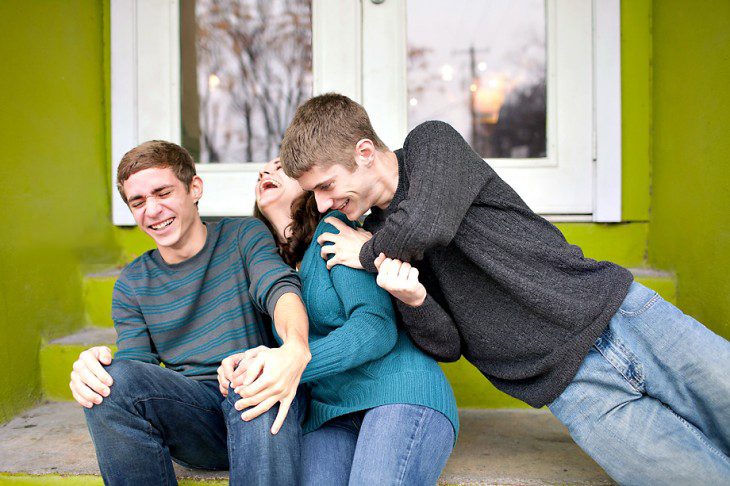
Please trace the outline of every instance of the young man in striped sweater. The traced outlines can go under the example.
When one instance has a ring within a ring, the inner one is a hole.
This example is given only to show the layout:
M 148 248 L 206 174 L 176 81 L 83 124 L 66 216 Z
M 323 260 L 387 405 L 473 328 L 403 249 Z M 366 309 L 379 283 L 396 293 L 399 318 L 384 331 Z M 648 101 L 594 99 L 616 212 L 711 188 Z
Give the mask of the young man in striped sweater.
M 196 208 L 204 189 L 190 153 L 175 144 L 152 140 L 133 149 L 124 156 L 118 168 L 117 185 L 139 228 L 155 241 L 156 249 L 146 252 L 123 269 L 114 289 L 112 309 L 118 348 L 113 360 L 107 347 L 95 347 L 83 352 L 73 366 L 70 386 L 74 397 L 84 408 L 102 474 L 106 484 L 176 484 L 172 460 L 189 467 L 218 470 L 230 469 L 230 484 L 294 484 L 299 476 L 299 450 L 303 406 L 296 394 L 301 375 L 309 360 L 307 315 L 301 299 L 299 277 L 280 259 L 270 232 L 261 222 L 253 218 L 225 219 L 215 223 L 203 223 Z M 245 391 L 259 398 L 259 405 L 241 412 L 233 406 L 240 397 L 231 390 L 223 397 L 228 384 L 217 382 L 217 369 L 224 358 L 265 344 L 264 368 L 256 384 Z M 277 349 L 269 316 L 284 344 Z
M 330 267 L 339 264 L 379 272 L 378 283 L 401 301 L 396 304 L 405 327 L 419 347 L 442 360 L 456 360 L 462 354 L 501 390 L 536 407 L 546 406 L 567 426 L 576 442 L 621 484 L 725 484 L 730 478 L 730 344 L 633 279 L 631 272 L 615 264 L 588 259 L 549 222 L 532 212 L 511 187 L 446 123 L 433 121 L 418 126 L 407 136 L 402 149 L 391 152 L 376 135 L 363 107 L 342 95 L 328 94 L 313 98 L 300 107 L 285 134 L 280 153 L 283 170 L 316 196 L 319 211 L 340 210 L 353 222 L 372 209 L 360 232 L 332 219 L 339 233 L 321 235 L 322 253 Z

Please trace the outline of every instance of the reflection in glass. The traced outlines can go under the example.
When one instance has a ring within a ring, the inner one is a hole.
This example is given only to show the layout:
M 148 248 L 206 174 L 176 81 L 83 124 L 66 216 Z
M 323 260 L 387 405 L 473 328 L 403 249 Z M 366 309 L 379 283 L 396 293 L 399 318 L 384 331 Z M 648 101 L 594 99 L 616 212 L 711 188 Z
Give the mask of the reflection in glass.
M 437 119 L 451 123 L 483 158 L 534 158 L 546 156 L 546 25 L 544 0 L 484 0 L 477 2 L 466 0 L 409 0 L 408 5 L 408 66 L 409 130 L 427 120 Z
M 202 163 L 229 162 L 264 162 L 276 156 L 283 134 L 299 104 L 312 95 L 312 51 L 311 0 L 191 0 L 181 2 L 182 120 L 183 145 Z

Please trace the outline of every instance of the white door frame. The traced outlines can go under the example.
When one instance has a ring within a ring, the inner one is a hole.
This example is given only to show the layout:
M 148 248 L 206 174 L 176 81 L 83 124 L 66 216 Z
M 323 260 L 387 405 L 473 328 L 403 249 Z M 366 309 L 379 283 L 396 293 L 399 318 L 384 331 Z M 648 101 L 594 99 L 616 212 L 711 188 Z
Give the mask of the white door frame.
M 400 147 L 407 128 L 407 107 L 405 65 L 405 0 L 388 0 L 379 4 L 370 0 L 313 0 L 313 72 L 314 94 L 335 91 L 348 95 L 365 106 L 384 142 L 392 148 Z M 146 140 L 162 139 L 180 143 L 180 93 L 179 0 L 111 0 L 111 102 L 112 146 L 111 180 L 114 188 L 118 162 L 126 151 Z M 578 211 L 567 211 L 581 216 L 557 215 L 550 219 L 579 220 L 609 222 L 621 220 L 621 133 L 620 0 L 548 0 L 548 11 L 570 12 L 590 7 L 592 61 L 588 66 L 588 81 L 583 88 L 591 99 L 590 109 L 582 119 L 591 140 L 589 156 L 593 160 L 589 205 Z M 253 206 L 253 187 L 260 164 L 198 164 L 198 171 L 205 182 L 205 194 L 200 204 L 201 216 L 226 216 L 250 214 Z M 131 214 L 115 189 L 112 193 L 113 223 L 119 225 L 134 225 Z M 509 172 L 524 170 L 498 160 L 489 160 L 509 182 Z M 555 150 L 560 153 L 573 148 L 558 135 Z M 562 121 L 560 110 L 548 106 L 548 115 Z M 562 213 L 561 208 L 548 208 L 547 213 Z

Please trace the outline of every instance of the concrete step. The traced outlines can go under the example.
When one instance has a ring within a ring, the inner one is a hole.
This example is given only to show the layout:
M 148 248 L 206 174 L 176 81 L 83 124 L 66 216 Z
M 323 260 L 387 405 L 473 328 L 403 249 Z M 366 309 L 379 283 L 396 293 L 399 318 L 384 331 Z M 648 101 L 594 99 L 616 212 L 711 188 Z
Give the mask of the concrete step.
M 41 347 L 39 359 L 40 361 L 41 381 L 44 398 L 52 400 L 72 400 L 72 396 L 68 386 L 73 363 L 78 357 L 81 352 L 90 347 L 100 345 L 107 345 L 115 352 L 116 331 L 112 328 L 86 328 L 76 333 L 50 342 Z
M 577 484 L 603 485 L 613 484 L 601 468 L 576 446 L 565 429 L 549 412 L 542 410 L 460 410 L 461 433 L 454 451 L 440 479 L 439 484 L 481 484 L 518 485 Z M 101 481 L 92 444 L 85 425 L 82 410 L 77 404 L 50 402 L 26 412 L 0 427 L 0 483 L 17 484 L 47 484 L 51 483 L 101 485 Z M 175 466 L 182 484 L 227 484 L 227 472 L 203 472 Z
M 111 316 L 111 309 L 112 297 L 114 285 L 120 273 L 120 269 L 115 268 L 104 271 L 101 271 L 85 275 L 83 282 L 83 294 L 86 312 L 87 324 L 100 327 L 113 327 L 113 322 Z

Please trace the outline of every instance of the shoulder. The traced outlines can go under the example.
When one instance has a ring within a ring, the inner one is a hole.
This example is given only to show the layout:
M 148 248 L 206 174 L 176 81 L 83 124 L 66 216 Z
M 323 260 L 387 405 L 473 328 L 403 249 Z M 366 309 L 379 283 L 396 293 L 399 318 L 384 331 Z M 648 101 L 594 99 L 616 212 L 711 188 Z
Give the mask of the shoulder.
M 352 228 L 356 228 L 358 226 L 357 223 L 348 220 L 346 216 L 342 213 L 338 211 L 331 211 L 325 215 L 319 223 L 315 231 L 315 234 L 312 242 L 316 244 L 316 240 L 318 236 L 326 232 L 333 233 L 337 234 L 339 231 L 335 226 L 330 223 L 325 221 L 328 218 L 335 218 L 339 220 L 347 225 Z
M 236 217 L 234 218 L 230 217 L 224 218 L 215 223 L 221 234 L 234 232 L 243 235 L 250 232 L 252 233 L 261 232 L 268 232 L 268 230 L 264 223 L 256 218 L 248 216 L 244 217 Z
M 464 141 L 463 137 L 449 124 L 445 122 L 436 120 L 430 120 L 418 125 L 408 134 L 404 143 L 404 149 L 411 143 L 417 142 L 432 143 L 436 141 L 440 143 L 444 141 Z

